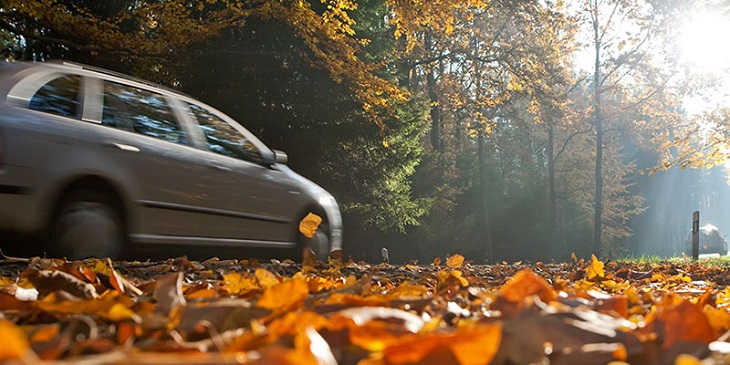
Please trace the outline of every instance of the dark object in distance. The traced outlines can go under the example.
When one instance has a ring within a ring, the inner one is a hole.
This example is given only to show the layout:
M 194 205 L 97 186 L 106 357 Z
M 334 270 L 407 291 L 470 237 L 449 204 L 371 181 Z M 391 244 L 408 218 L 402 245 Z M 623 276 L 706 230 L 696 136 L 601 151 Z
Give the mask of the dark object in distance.
M 716 253 L 722 255 L 727 255 L 728 251 L 726 240 L 723 238 L 721 233 L 717 227 L 709 223 L 699 227 L 699 253 L 701 254 Z M 686 248 L 687 252 L 691 254 L 692 250 L 692 230 L 690 230 L 685 240 Z

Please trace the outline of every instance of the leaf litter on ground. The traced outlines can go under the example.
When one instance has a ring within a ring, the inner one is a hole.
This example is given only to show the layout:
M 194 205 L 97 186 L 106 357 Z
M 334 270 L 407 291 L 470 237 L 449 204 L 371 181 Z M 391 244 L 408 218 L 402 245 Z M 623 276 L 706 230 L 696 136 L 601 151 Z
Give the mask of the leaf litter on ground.
M 220 260 L 213 258 L 199 263 L 183 257 L 157 262 L 113 262 L 105 258 L 74 261 L 41 258 L 1 260 L 0 269 L 0 363 L 60 363 L 81 361 L 112 364 L 206 364 L 229 363 L 254 364 L 348 364 L 371 365 L 427 364 L 730 364 L 730 268 L 688 261 L 644 263 L 603 262 L 595 256 L 564 263 L 474 265 L 459 255 L 451 255 L 427 265 L 397 265 L 331 261 L 302 265 L 292 261 Z

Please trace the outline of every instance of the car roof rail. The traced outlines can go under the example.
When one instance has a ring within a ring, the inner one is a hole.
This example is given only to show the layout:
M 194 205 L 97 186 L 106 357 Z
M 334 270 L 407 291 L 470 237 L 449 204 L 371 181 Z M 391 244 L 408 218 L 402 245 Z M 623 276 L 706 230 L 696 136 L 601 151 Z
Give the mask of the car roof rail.
M 63 60 L 61 61 L 49 61 L 49 62 L 82 69 L 95 72 L 102 74 L 121 78 L 157 88 L 170 92 L 189 97 L 192 97 L 182 92 L 183 91 L 176 90 L 166 86 L 123 73 L 103 68 L 89 65 L 72 61 Z

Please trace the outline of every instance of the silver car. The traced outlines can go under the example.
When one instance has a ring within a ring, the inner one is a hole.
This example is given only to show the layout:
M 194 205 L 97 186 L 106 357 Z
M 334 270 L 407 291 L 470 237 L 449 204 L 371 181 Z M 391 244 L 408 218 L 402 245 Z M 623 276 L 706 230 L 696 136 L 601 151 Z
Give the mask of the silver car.
M 118 257 L 128 249 L 161 246 L 199 248 L 241 248 L 241 256 L 247 256 L 246 248 L 281 249 L 280 257 L 314 251 L 321 258 L 342 252 L 342 219 L 333 195 L 286 167 L 286 154 L 270 149 L 241 125 L 223 113 L 197 100 L 155 84 L 106 70 L 70 63 L 5 63 L 0 65 L 0 230 L 42 235 L 48 238 L 50 253 L 71 258 L 96 257 Z M 310 213 L 323 219 L 312 238 L 300 234 L 300 221 Z

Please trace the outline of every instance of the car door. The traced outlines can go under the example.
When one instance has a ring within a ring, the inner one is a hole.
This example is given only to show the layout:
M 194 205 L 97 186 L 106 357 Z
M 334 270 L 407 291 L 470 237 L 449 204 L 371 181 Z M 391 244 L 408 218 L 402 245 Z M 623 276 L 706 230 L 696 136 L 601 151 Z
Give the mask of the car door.
M 207 172 L 204 162 L 196 157 L 190 131 L 179 121 L 167 95 L 154 89 L 148 89 L 140 85 L 128 84 L 122 81 L 97 79 L 97 86 L 102 92 L 92 94 L 101 98 L 102 109 L 98 111 L 100 124 L 109 127 L 102 135 L 105 150 L 120 167 L 131 175 L 131 180 L 135 181 L 135 207 L 130 229 L 130 236 L 133 241 L 149 243 L 185 243 L 198 236 L 206 235 L 205 207 L 211 204 L 202 178 Z
M 298 185 L 284 174 L 271 166 L 273 162 L 273 152 L 266 147 L 241 126 L 220 113 L 191 101 L 184 101 L 184 106 L 195 119 L 198 127 L 204 138 L 205 155 L 210 168 L 208 173 L 202 178 L 210 187 L 213 203 L 220 214 L 232 219 L 218 220 L 214 226 L 220 237 L 227 237 L 240 239 L 253 246 L 269 246 L 294 245 L 290 241 L 295 223 L 296 215 L 302 203 L 302 195 Z

